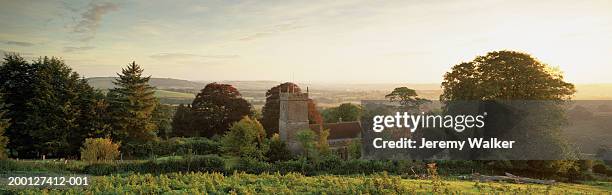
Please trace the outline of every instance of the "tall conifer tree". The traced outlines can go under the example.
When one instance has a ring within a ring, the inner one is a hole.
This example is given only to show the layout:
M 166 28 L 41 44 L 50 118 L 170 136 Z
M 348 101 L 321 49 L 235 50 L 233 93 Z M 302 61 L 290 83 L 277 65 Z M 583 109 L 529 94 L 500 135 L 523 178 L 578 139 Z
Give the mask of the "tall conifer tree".
M 139 65 L 134 62 L 123 69 L 121 73 L 114 83 L 116 87 L 110 90 L 108 95 L 112 116 L 113 126 L 113 131 L 111 134 L 114 140 L 126 143 L 134 143 L 150 141 L 156 139 L 155 126 L 152 120 L 152 116 L 157 104 L 157 100 L 154 96 L 154 88 L 149 84 L 150 76 L 146 77 L 142 76 L 143 70 Z

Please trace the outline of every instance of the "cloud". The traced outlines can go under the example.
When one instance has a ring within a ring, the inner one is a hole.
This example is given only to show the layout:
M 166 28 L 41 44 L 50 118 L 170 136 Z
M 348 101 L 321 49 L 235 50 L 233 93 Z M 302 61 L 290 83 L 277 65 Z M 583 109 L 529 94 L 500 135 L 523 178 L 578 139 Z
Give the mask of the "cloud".
M 93 49 L 96 47 L 88 46 L 79 47 L 75 47 L 67 46 L 69 47 L 65 47 L 64 46 L 63 51 L 67 53 L 73 52 L 77 52 L 89 50 Z
M 260 32 L 256 32 L 239 39 L 241 41 L 249 41 L 262 38 L 271 36 L 276 34 L 290 31 L 305 27 L 296 24 L 296 21 L 291 21 L 291 22 L 274 25 L 266 28 Z
M 34 43 L 18 41 L 2 41 L 2 43 L 9 45 L 15 45 L 17 46 L 28 47 L 36 45 Z
M 149 56 L 152 58 L 160 60 L 177 60 L 194 59 L 198 59 L 196 58 L 203 59 L 231 59 L 240 57 L 237 55 L 203 55 L 184 53 L 160 53 Z
M 81 13 L 81 17 L 79 22 L 73 27 L 73 32 L 78 33 L 82 35 L 81 41 L 87 41 L 93 39 L 102 19 L 104 15 L 112 11 L 118 10 L 118 4 L 110 3 L 106 3 L 91 3 L 88 8 L 85 12 Z

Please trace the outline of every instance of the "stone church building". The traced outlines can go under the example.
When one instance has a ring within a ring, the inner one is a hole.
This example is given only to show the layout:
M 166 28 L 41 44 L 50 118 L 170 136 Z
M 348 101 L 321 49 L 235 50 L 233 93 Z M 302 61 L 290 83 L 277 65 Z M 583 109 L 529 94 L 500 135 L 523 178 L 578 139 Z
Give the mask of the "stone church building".
M 358 121 L 334 123 L 314 124 L 309 124 L 308 113 L 308 92 L 304 93 L 300 92 L 282 92 L 280 95 L 279 130 L 279 134 L 282 140 L 286 142 L 290 150 L 295 153 L 299 153 L 301 151 L 301 147 L 295 135 L 301 130 L 310 129 L 319 134 L 324 129 L 329 129 L 328 141 L 331 149 L 338 152 L 344 158 L 346 158 L 348 145 L 353 141 L 361 142 L 361 137 L 362 127 Z

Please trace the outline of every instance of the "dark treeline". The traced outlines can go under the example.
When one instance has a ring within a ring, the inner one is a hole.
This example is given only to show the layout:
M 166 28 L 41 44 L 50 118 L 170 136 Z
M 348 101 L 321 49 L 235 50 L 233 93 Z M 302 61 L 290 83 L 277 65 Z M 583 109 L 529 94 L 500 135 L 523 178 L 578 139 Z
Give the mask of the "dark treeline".
M 17 54 L 6 54 L 0 68 L 0 92 L 5 100 L 7 110 L 4 117 L 9 121 L 4 135 L 8 138 L 7 152 L 11 157 L 26 158 L 35 158 L 45 155 L 51 157 L 64 157 L 77 158 L 81 146 L 86 138 L 104 137 L 110 138 L 119 143 L 130 144 L 149 141 L 157 139 L 157 131 L 168 132 L 170 122 L 154 116 L 165 116 L 169 118 L 167 113 L 168 107 L 160 106 L 153 94 L 153 88 L 148 83 L 149 77 L 142 77 L 143 69 L 135 63 L 130 64 L 118 74 L 119 78 L 114 82 L 117 86 L 106 94 L 89 86 L 84 78 L 74 71 L 59 58 L 51 57 L 41 57 L 31 62 L 25 60 Z
M 277 133 L 279 104 L 278 91 L 301 90 L 298 86 L 292 83 L 284 83 L 269 90 L 267 94 L 268 100 L 264 108 L 263 117 L 253 109 L 236 88 L 226 84 L 210 83 L 198 93 L 191 104 L 175 106 L 162 104 L 154 96 L 154 88 L 149 84 L 150 76 L 143 76 L 143 69 L 133 61 L 123 69 L 114 83 L 116 87 L 105 93 L 90 86 L 79 74 L 75 72 L 60 58 L 52 57 L 41 57 L 30 62 L 17 54 L 6 54 L 0 66 L 0 91 L 7 106 L 4 116 L 6 122 L 4 135 L 0 142 L 9 143 L 0 147 L 7 152 L 0 152 L 14 158 L 39 158 L 44 155 L 50 158 L 78 158 L 80 149 L 86 138 L 109 138 L 123 148 L 131 148 L 151 142 L 172 137 L 211 137 L 223 135 L 232 124 L 247 116 L 263 121 L 269 131 L 267 137 Z M 316 111 L 314 101 L 309 101 L 311 123 L 321 122 L 321 115 Z M 128 155 L 130 150 L 121 150 Z
M 106 117 L 101 117 L 107 110 L 107 100 L 101 92 L 93 89 L 78 74 L 74 72 L 61 60 L 57 58 L 42 57 L 29 63 L 17 54 L 7 54 L 0 68 L 0 90 L 8 106 L 6 116 L 9 120 L 10 125 L 6 130 L 5 134 L 9 138 L 8 149 L 10 155 L 25 158 L 35 157 L 41 154 L 51 154 L 59 156 L 75 155 L 85 137 L 96 136 L 103 136 L 110 121 L 105 121 Z

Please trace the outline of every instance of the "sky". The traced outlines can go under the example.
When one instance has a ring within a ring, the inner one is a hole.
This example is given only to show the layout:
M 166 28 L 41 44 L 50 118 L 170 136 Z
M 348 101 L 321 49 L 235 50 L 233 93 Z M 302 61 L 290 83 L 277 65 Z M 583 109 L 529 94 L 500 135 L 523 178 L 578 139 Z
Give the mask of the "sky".
M 55 56 L 63 58 L 68 65 L 85 77 L 113 76 L 129 63 L 135 61 L 145 69 L 145 74 L 155 77 L 194 80 L 262 80 L 308 82 L 371 83 L 440 83 L 443 75 L 454 65 L 497 50 L 513 50 L 529 53 L 541 61 L 562 70 L 567 81 L 578 83 L 612 83 L 612 1 L 523 1 L 519 0 L 447 1 L 438 0 L 426 1 L 400 0 L 395 1 L 345 0 L 331 1 L 306 0 L 250 1 L 223 0 L 215 1 L 156 1 L 146 0 L 110 1 L 0 0 L 0 52 L 17 52 L 30 59 L 40 56 Z

